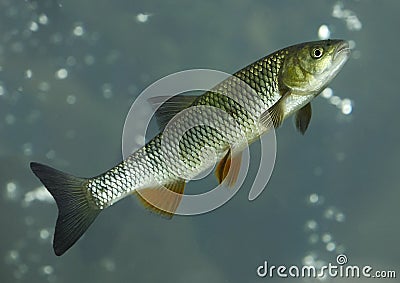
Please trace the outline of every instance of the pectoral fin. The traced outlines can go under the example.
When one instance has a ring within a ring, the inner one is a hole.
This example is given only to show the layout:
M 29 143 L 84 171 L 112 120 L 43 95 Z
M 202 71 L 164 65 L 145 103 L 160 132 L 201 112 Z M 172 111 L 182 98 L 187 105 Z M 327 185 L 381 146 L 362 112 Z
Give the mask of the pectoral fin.
M 191 106 L 194 101 L 198 96 L 181 95 L 177 95 L 172 97 L 164 96 L 158 96 L 148 99 L 149 103 L 151 103 L 154 108 L 158 108 L 155 113 L 155 116 L 160 129 L 162 131 L 168 123 L 176 114 L 185 109 Z
M 185 184 L 186 184 L 184 179 L 180 179 L 163 186 L 154 187 L 150 188 L 144 188 L 134 192 L 134 193 L 146 208 L 155 213 L 159 214 L 168 218 L 172 218 L 177 209 L 182 198 L 184 192 Z
M 295 125 L 298 131 L 300 131 L 300 133 L 304 135 L 304 134 L 306 131 L 310 122 L 312 114 L 311 103 L 309 103 L 304 106 L 304 107 L 297 111 L 296 115 L 295 116 Z
M 272 127 L 276 128 L 278 127 L 282 124 L 284 116 L 284 113 L 281 107 L 281 103 L 279 101 L 263 113 L 261 115 L 259 119 L 259 122 L 261 126 L 267 129 Z
M 225 182 L 229 187 L 233 187 L 235 185 L 240 169 L 242 157 L 242 153 L 234 153 L 232 157 L 232 153 L 231 149 L 229 149 L 225 156 L 224 156 L 216 167 L 215 174 L 219 183 Z

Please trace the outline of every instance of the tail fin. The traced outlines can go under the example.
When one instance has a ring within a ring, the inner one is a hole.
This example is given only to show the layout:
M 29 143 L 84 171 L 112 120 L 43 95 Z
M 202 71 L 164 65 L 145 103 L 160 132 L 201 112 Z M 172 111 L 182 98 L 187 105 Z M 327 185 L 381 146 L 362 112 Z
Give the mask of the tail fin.
M 32 171 L 37 176 L 54 198 L 58 207 L 58 216 L 55 229 L 55 233 L 53 243 L 54 253 L 59 256 L 66 252 L 84 233 L 100 212 L 100 210 L 95 204 L 88 193 L 87 188 L 87 179 L 76 177 L 62 172 L 42 164 L 32 162 L 30 165 Z

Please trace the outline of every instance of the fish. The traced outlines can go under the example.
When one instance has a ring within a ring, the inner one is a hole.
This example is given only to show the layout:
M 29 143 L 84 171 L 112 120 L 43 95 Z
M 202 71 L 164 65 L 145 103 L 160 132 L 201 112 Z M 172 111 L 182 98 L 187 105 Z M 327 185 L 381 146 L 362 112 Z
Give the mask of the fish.
M 235 184 L 240 167 L 241 151 L 271 129 L 279 127 L 287 117 L 294 115 L 295 126 L 301 134 L 305 133 L 309 125 L 312 113 L 311 102 L 332 80 L 339 72 L 350 56 L 350 49 L 347 40 L 330 39 L 300 43 L 284 48 L 264 57 L 240 70 L 200 95 L 195 96 L 180 94 L 169 98 L 161 97 L 150 98 L 149 102 L 155 105 L 163 101 L 155 113 L 161 131 L 143 146 L 111 169 L 99 175 L 89 178 L 77 177 L 37 162 L 30 162 L 30 168 L 54 198 L 58 208 L 58 212 L 53 241 L 53 249 L 57 256 L 62 255 L 78 241 L 102 210 L 112 205 L 119 200 L 130 195 L 136 195 L 142 204 L 152 211 L 168 218 L 173 216 L 183 196 L 186 183 L 205 169 L 215 165 L 216 159 L 215 174 L 218 182 L 231 187 Z M 209 149 L 215 153 L 212 157 L 209 153 Z

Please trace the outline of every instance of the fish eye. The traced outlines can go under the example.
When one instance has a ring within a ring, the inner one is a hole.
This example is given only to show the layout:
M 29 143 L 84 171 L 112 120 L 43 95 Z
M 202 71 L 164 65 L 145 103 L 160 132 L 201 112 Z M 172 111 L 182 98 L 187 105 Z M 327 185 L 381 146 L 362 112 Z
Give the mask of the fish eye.
M 322 47 L 316 47 L 312 49 L 311 54 L 312 58 L 317 59 L 321 58 L 323 54 L 323 50 L 324 51 Z

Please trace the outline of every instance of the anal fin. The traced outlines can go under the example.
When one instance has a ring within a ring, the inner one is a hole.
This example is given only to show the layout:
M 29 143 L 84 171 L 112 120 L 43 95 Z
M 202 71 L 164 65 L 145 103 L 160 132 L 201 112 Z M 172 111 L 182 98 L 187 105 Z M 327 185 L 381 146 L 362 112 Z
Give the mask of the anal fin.
M 184 192 L 185 184 L 186 184 L 184 179 L 180 179 L 161 186 L 140 189 L 134 192 L 134 193 L 146 208 L 155 213 L 159 214 L 168 218 L 172 218 L 177 209 L 182 198 Z

